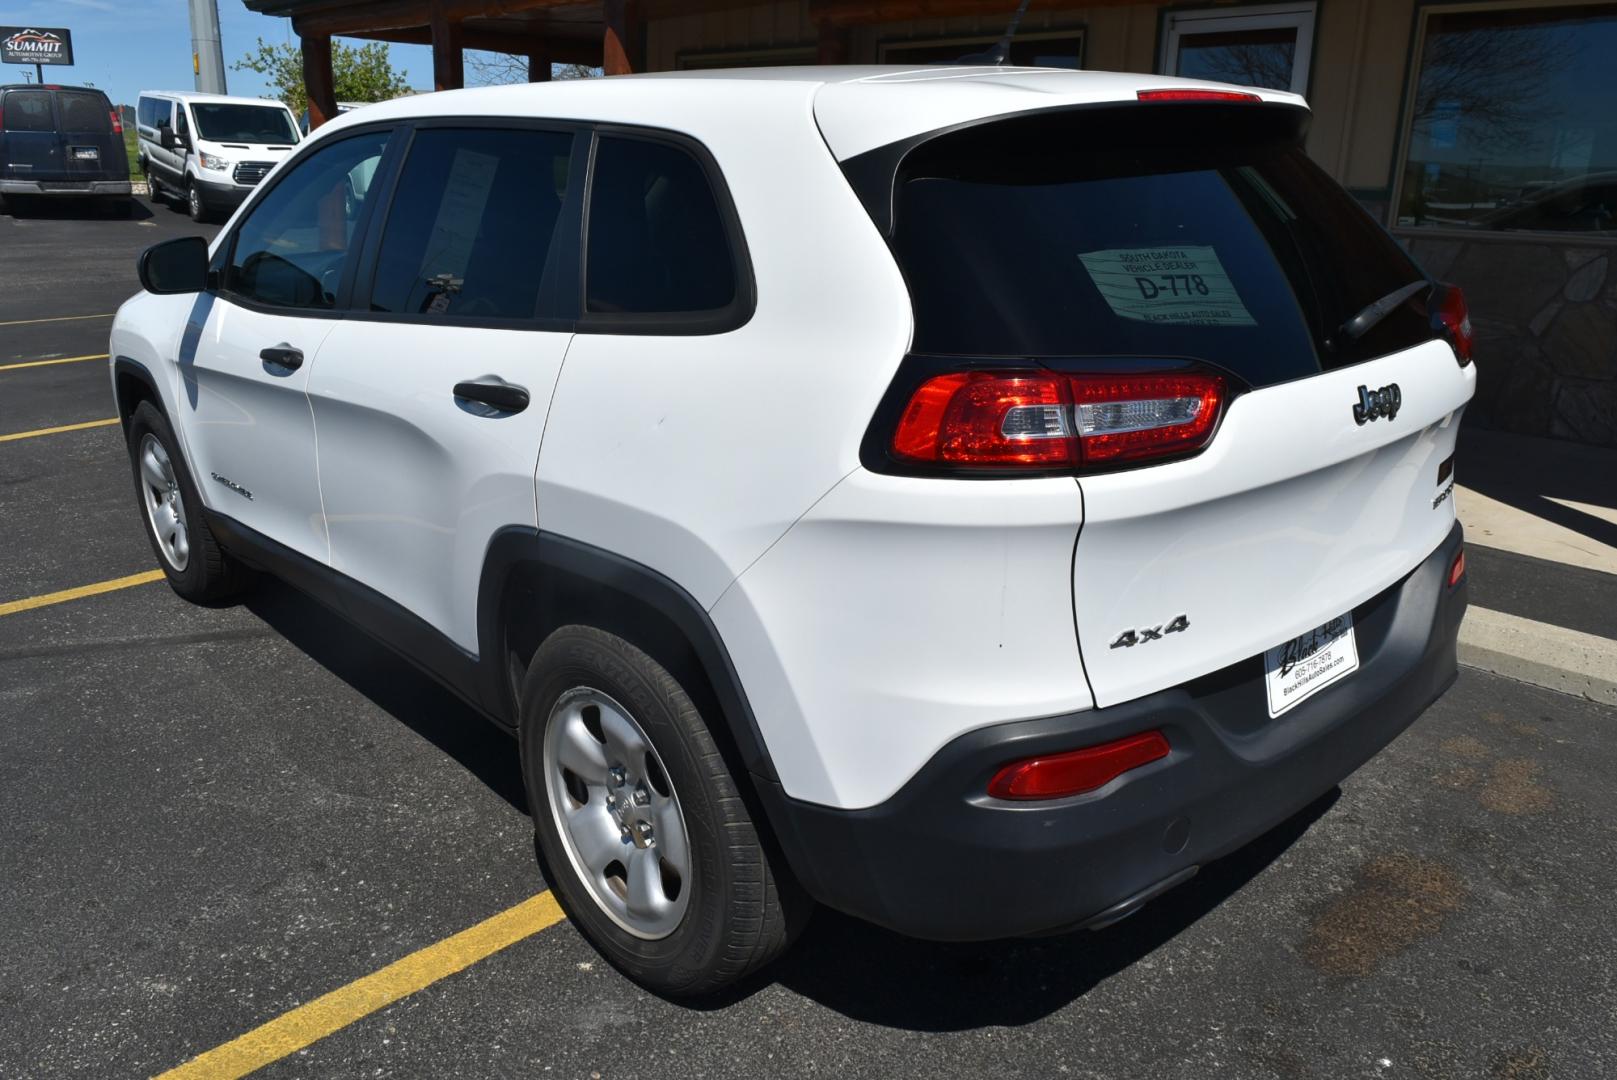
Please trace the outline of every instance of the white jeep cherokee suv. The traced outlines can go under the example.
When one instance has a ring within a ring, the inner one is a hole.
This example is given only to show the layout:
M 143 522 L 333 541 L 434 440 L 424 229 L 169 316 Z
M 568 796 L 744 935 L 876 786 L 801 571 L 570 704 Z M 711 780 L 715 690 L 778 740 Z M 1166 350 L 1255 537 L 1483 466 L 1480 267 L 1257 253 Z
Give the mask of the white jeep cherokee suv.
M 177 593 L 216 601 L 265 570 L 305 589 L 421 666 L 515 735 L 548 880 L 577 925 L 620 969 L 659 992 L 700 994 L 735 980 L 785 949 L 813 900 L 928 939 L 980 939 L 1101 925 L 1120 918 L 1305 806 L 1389 742 L 1451 683 L 1466 587 L 1451 490 L 1458 419 L 1476 384 L 1464 298 L 1430 279 L 1302 150 L 1309 112 L 1295 95 L 1154 77 L 1028 69 L 800 69 L 597 80 L 441 93 L 375 105 L 325 125 L 267 178 L 212 244 L 175 239 L 142 255 L 143 292 L 122 306 L 111 333 L 112 379 L 154 548 Z

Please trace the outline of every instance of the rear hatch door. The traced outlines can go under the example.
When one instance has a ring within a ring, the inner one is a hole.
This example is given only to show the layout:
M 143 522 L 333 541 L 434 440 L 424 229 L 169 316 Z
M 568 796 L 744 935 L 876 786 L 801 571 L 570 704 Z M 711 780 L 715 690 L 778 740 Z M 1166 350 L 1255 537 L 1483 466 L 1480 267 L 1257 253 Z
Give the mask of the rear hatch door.
M 100 93 L 88 90 L 58 90 L 56 94 L 63 157 L 67 178 L 75 180 L 127 179 L 128 163 L 122 135 L 115 127 L 109 101 Z
M 4 92 L 0 107 L 0 171 L 7 179 L 46 181 L 67 179 L 62 153 L 62 143 L 55 113 L 54 95 L 50 90 L 15 89 Z
M 1153 370 L 1191 362 L 1224 375 L 1231 393 L 1207 448 L 1186 459 L 1078 472 L 1084 507 L 1070 584 L 1082 659 L 1098 705 L 1108 706 L 1218 671 L 1337 619 L 1398 581 L 1441 543 L 1454 521 L 1451 464 L 1459 415 L 1474 387 L 1474 369 L 1462 365 L 1431 317 L 1438 293 L 1397 243 L 1303 153 L 1304 110 L 1284 105 L 1200 103 L 1104 105 L 1027 114 L 945 135 L 908 159 L 896 178 L 893 244 L 911 286 L 918 352 L 1021 358 L 1064 371 Z

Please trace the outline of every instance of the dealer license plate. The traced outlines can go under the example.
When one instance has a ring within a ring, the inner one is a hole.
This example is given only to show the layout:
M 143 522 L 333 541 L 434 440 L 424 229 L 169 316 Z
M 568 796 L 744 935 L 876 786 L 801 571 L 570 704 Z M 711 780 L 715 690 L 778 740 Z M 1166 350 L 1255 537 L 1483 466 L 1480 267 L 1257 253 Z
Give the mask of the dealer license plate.
M 1351 613 L 1347 613 L 1265 652 L 1266 684 L 1270 717 L 1277 717 L 1326 687 L 1352 674 L 1359 666 Z
M 99 150 L 95 147 L 73 147 L 73 157 L 78 160 L 99 160 Z

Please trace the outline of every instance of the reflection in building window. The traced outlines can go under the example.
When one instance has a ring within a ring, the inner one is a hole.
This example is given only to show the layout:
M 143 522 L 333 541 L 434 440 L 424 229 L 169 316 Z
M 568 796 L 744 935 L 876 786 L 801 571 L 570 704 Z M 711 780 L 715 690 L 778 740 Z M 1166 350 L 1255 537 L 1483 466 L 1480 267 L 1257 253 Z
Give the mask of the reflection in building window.
M 1617 233 L 1617 62 L 1617 5 L 1432 12 L 1426 15 L 1409 121 L 1407 149 L 1398 198 L 1397 224 L 1458 228 Z

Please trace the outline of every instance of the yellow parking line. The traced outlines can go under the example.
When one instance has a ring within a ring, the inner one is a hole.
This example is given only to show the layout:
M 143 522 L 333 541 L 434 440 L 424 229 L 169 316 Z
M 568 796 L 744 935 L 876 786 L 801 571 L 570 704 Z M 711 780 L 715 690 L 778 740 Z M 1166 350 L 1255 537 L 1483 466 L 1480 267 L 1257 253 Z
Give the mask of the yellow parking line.
M 35 360 L 0 364 L 0 371 L 4 371 L 97 360 L 103 360 L 108 358 L 108 354 L 94 354 L 88 355 L 50 359 Z
M 0 327 L 9 326 L 66 321 L 74 321 L 107 318 L 111 318 L 116 313 L 107 313 L 105 314 L 69 316 L 14 320 L 0 322 Z
M 117 417 L 108 419 L 98 420 L 29 431 L 0 435 L 0 442 L 5 442 L 88 429 L 115 425 L 121 422 Z
M 0 603 L 0 616 L 3 616 L 131 587 L 160 580 L 165 576 L 161 570 L 153 570 L 115 579 L 91 584 L 47 594 Z
M 239 1078 L 283 1058 L 395 1002 L 563 920 L 565 916 L 548 891 L 536 895 L 488 919 L 294 1009 L 159 1076 L 155 1080 L 221 1080 Z

